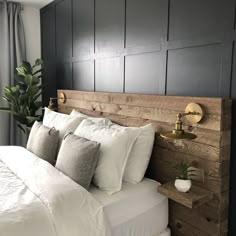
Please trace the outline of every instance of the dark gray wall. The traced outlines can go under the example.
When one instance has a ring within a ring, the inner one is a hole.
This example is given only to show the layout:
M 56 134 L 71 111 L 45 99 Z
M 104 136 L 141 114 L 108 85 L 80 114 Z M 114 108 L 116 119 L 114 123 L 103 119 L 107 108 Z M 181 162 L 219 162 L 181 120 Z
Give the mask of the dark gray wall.
M 235 17 L 235 0 L 135 0 L 57 0 L 41 10 L 42 36 L 42 52 L 46 65 L 46 71 L 44 79 L 48 89 L 44 92 L 44 100 L 46 104 L 50 96 L 56 96 L 56 88 L 95 91 L 119 92 L 136 93 L 196 96 L 231 97 L 236 100 L 236 50 L 233 44 L 236 40 Z M 233 158 L 236 154 L 236 125 L 233 125 L 233 134 L 232 166 L 231 185 L 231 236 L 236 235 L 236 231 L 232 221 L 236 218 L 236 197 L 235 180 L 236 162 Z M 233 115 L 236 117 L 236 103 L 235 101 Z

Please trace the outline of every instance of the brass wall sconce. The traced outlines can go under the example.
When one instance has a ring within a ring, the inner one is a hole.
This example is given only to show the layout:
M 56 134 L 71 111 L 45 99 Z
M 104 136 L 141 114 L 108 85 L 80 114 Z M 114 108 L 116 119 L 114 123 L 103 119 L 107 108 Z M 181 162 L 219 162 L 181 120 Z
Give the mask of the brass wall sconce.
M 55 97 L 55 98 L 50 97 L 48 108 L 48 109 L 53 110 L 57 109 L 55 108 L 55 104 L 54 101 L 58 101 L 59 103 L 64 104 L 66 101 L 66 96 L 62 91 L 59 95 L 59 97 Z
M 187 132 L 184 131 L 182 127 L 183 125 L 183 117 L 185 117 L 191 124 L 195 124 L 201 121 L 201 120 L 203 116 L 203 111 L 200 105 L 195 103 L 191 103 L 187 105 L 187 106 L 184 113 L 178 113 L 177 115 L 177 119 L 175 123 L 175 129 L 174 129 L 171 131 L 165 132 L 160 134 L 160 136 L 166 139 L 179 140 L 183 139 L 188 140 L 195 139 L 197 136 L 195 134 Z

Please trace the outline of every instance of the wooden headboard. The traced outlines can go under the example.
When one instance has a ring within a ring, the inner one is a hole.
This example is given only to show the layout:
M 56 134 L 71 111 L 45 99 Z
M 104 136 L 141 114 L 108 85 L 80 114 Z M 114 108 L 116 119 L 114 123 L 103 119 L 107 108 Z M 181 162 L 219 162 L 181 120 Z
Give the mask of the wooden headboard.
M 177 174 L 176 165 L 179 161 L 185 159 L 192 163 L 197 167 L 204 170 L 205 174 L 205 182 L 200 186 L 214 193 L 213 200 L 195 209 L 190 209 L 170 200 L 170 226 L 172 231 L 172 235 L 201 236 L 226 236 L 228 228 L 228 209 L 229 187 L 230 144 L 231 137 L 231 100 L 219 98 L 189 97 L 130 94 L 87 92 L 68 90 L 58 90 L 58 96 L 62 91 L 66 96 L 66 103 L 58 106 L 59 112 L 66 113 L 70 113 L 73 108 L 91 116 L 106 117 L 119 124 L 126 126 L 141 126 L 152 122 L 157 132 L 151 160 L 146 175 L 162 183 L 173 180 Z M 193 127 L 185 126 L 184 128 L 192 131 L 197 134 L 197 139 L 190 141 L 184 141 L 184 146 L 180 147 L 159 137 L 158 133 L 164 131 L 173 130 L 177 112 L 184 112 L 186 105 L 192 102 L 197 103 L 201 105 L 205 114 L 203 119 L 197 127 Z

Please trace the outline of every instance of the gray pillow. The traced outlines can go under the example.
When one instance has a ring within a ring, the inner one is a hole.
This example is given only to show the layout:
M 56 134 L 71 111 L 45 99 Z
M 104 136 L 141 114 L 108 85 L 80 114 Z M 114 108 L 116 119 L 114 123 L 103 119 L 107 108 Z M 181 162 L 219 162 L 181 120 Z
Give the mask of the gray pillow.
M 36 121 L 33 126 L 31 130 L 27 144 L 27 149 L 39 157 L 47 161 L 52 164 L 54 164 L 56 159 L 57 149 L 58 144 L 59 140 L 59 131 L 58 131 L 53 128 L 49 128 Z
M 97 164 L 100 146 L 100 143 L 83 138 L 82 138 L 71 133 L 65 135 L 61 147 L 58 154 L 56 165 L 55 167 L 63 173 L 82 186 L 86 189 L 88 189 L 91 183 L 92 178 Z

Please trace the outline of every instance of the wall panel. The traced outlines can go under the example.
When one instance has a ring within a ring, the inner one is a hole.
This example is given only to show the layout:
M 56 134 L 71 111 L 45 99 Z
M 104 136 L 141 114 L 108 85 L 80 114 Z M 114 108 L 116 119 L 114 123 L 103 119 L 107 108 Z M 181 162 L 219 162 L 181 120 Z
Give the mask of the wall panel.
M 163 0 L 127 0 L 126 17 L 126 42 L 125 40 L 126 47 L 146 46 L 155 44 L 161 41 L 162 35 L 166 28 L 164 24 L 165 14 L 165 5 Z
M 47 62 L 47 63 L 44 67 L 44 74 L 42 82 L 44 87 L 42 95 L 43 100 L 42 98 L 44 104 L 48 104 L 49 98 L 51 97 L 55 97 L 56 95 L 56 90 L 52 88 L 56 88 L 57 87 L 56 78 L 56 64 L 51 62 Z
M 58 63 L 57 66 L 56 76 L 57 80 L 57 88 L 73 89 L 72 88 L 72 67 L 71 63 Z
M 233 56 L 232 60 L 233 58 L 232 62 L 233 66 L 232 73 L 232 78 L 236 78 L 236 41 L 234 41 L 233 44 L 233 51 L 232 56 Z M 232 79 L 231 88 L 231 96 L 236 99 L 236 79 Z
M 72 31 L 71 10 L 71 0 L 63 0 L 56 4 L 56 54 L 59 60 L 63 60 L 72 56 Z
M 41 13 L 41 43 L 42 45 L 41 50 L 42 57 L 44 61 L 45 65 L 44 68 L 44 75 L 42 79 L 42 83 L 43 83 L 45 90 L 44 88 L 42 96 L 43 100 L 43 103 L 46 104 L 48 103 L 50 97 L 55 97 L 56 95 L 56 59 L 55 55 L 56 53 L 55 34 L 55 9 L 53 6 L 49 5 L 49 7 L 45 8 Z
M 117 58 L 112 58 L 102 59 L 96 60 L 95 67 L 95 90 L 97 91 L 101 91 L 105 92 L 106 91 L 119 92 L 123 92 L 123 62 L 122 58 L 116 57 Z
M 174 0 L 170 0 L 170 16 L 169 35 L 169 39 L 172 40 L 191 38 L 204 36 L 208 36 L 222 31 L 227 31 L 231 29 L 233 23 L 232 20 L 232 10 L 234 7 L 234 1 L 230 0 L 225 1 L 219 0 L 197 0 L 199 1 L 191 0 L 180 0 L 176 1 Z
M 89 54 L 93 54 L 94 50 L 94 0 L 73 0 L 72 3 L 73 9 L 72 7 L 73 19 L 73 56 L 86 56 Z
M 73 63 L 73 89 L 79 90 L 90 91 L 94 91 L 94 61 L 84 61 L 80 62 L 77 62 Z
M 150 53 L 135 55 L 126 56 L 125 61 L 125 92 L 130 93 L 134 93 L 155 94 L 159 94 L 160 89 L 161 73 L 161 56 L 160 52 L 152 52 L 154 53 Z M 135 84 L 136 86 L 133 85 Z
M 221 47 L 220 43 L 215 45 L 211 45 L 198 47 L 186 48 L 174 50 L 170 50 L 168 53 L 167 76 L 167 94 L 170 95 L 200 96 L 211 96 L 215 97 L 220 96 L 221 67 Z
M 95 44 L 96 52 L 99 53 L 114 52 L 118 52 L 122 50 L 124 45 L 124 26 L 125 14 L 124 16 L 125 10 L 125 0 L 100 0 L 95 2 Z
M 52 6 L 41 13 L 41 26 L 43 30 L 42 35 L 41 41 L 43 46 L 42 49 L 42 54 L 44 58 L 44 60 L 50 61 L 54 61 L 55 57 L 56 48 L 55 41 L 55 10 Z M 48 43 L 49 41 L 50 43 L 50 44 Z

